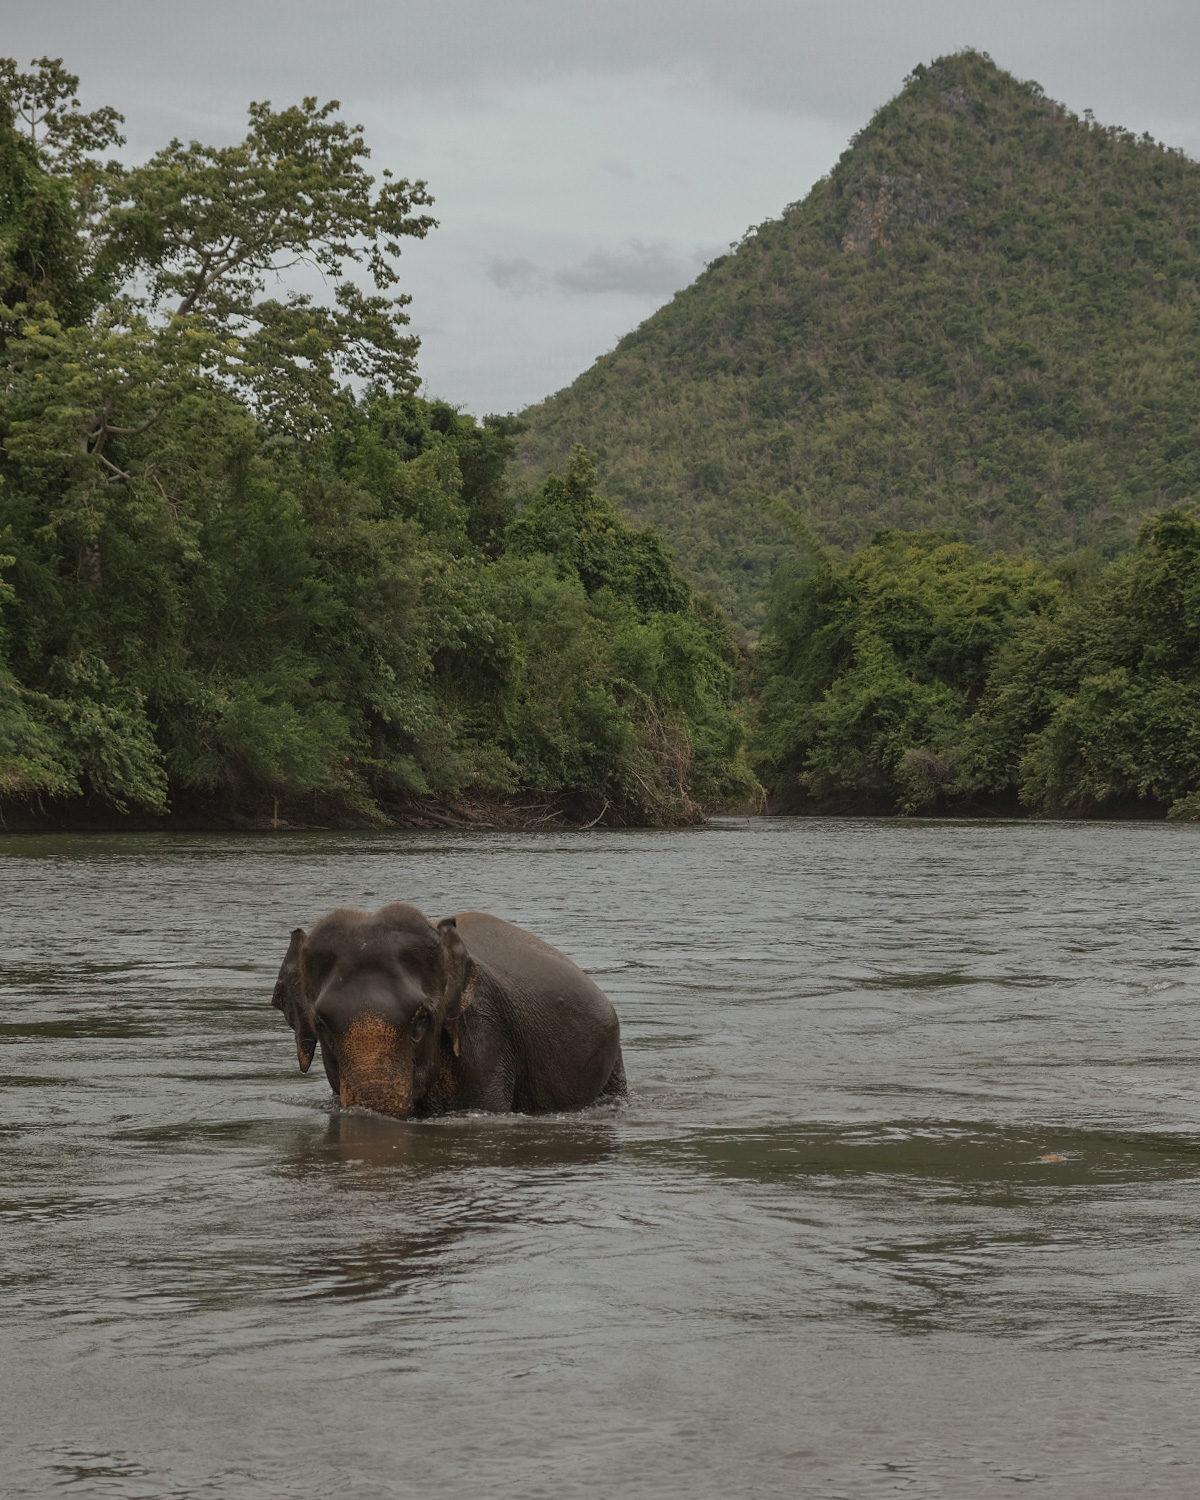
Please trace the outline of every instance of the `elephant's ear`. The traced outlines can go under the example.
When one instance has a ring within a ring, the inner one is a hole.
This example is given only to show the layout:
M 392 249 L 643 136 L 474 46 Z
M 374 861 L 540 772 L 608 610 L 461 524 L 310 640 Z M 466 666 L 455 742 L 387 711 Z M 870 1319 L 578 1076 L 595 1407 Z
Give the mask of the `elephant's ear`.
M 290 942 L 275 985 L 271 1002 L 274 1007 L 281 1010 L 294 1032 L 298 1062 L 302 1073 L 307 1073 L 313 1059 L 317 1040 L 310 1006 L 305 992 L 303 962 L 306 934 L 303 929 L 298 928 L 292 931 Z
M 439 1021 L 450 1038 L 455 1056 L 459 1053 L 459 1023 L 462 1015 L 471 1003 L 477 977 L 477 970 L 457 930 L 456 918 L 452 916 L 440 920 L 437 925 L 442 951 L 444 983 L 442 997 L 439 1006 Z

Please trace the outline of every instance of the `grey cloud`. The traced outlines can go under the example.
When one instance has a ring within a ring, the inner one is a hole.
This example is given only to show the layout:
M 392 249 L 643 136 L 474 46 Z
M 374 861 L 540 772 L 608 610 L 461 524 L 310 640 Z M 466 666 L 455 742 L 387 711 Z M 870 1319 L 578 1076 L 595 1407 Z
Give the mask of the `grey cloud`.
M 576 264 L 549 271 L 528 258 L 494 258 L 486 267 L 487 279 L 496 287 L 516 298 L 556 292 L 576 297 L 618 294 L 644 298 L 665 298 L 692 281 L 714 251 L 683 253 L 663 242 L 647 243 L 636 241 L 618 249 L 596 251 Z
M 21 59 L 60 54 L 80 76 L 86 106 L 112 103 L 128 115 L 129 159 L 143 158 L 174 134 L 219 142 L 241 138 L 250 99 L 341 98 L 347 118 L 364 121 L 379 164 L 430 177 L 442 226 L 429 242 L 405 244 L 405 284 L 426 327 L 422 366 L 438 390 L 481 411 L 519 406 L 566 382 L 649 308 L 693 278 L 703 258 L 689 243 L 734 234 L 749 214 L 772 214 L 831 164 L 839 148 L 900 85 L 915 63 L 969 45 L 988 50 L 1001 67 L 1038 80 L 1053 98 L 1200 154 L 1200 99 L 1194 86 L 1200 19 L 1197 0 L 975 0 L 606 0 L 604 5 L 540 0 L 283 0 L 208 0 L 200 8 L 149 0 L 59 0 L 39 5 L 4 0 L 1 51 Z M 623 99 L 635 102 L 636 130 L 654 129 L 654 104 L 668 127 L 672 109 L 700 107 L 773 166 L 748 202 L 738 165 L 713 159 L 708 141 L 674 143 L 671 163 L 647 151 L 620 115 Z M 472 136 L 504 128 L 506 119 L 521 119 L 521 139 L 503 137 L 517 171 L 491 170 L 485 194 L 470 170 Z M 555 102 L 575 93 L 597 106 L 595 136 L 565 152 L 555 130 Z M 595 210 L 557 219 L 559 186 L 568 174 L 594 194 Z M 436 150 L 447 124 L 461 172 Z M 624 235 L 642 235 L 643 242 L 617 246 Z M 635 177 L 615 185 L 627 162 Z
M 544 291 L 548 284 L 548 277 L 545 271 L 529 258 L 498 258 L 491 261 L 487 267 L 487 276 L 493 285 L 512 296 L 520 297 L 532 295 Z
M 1051 95 L 1078 109 L 1090 104 L 1102 120 L 1141 129 L 1142 119 L 1195 119 L 1194 60 L 1200 47 L 1200 7 L 1188 0 L 1055 0 L 993 0 L 987 7 L 950 0 L 688 0 L 607 0 L 605 5 L 565 5 L 553 0 L 345 0 L 332 10 L 323 0 L 215 0 L 187 14 L 161 0 L 123 0 L 97 27 L 95 0 L 57 0 L 53 6 L 8 6 L 3 47 L 24 60 L 49 49 L 85 75 L 88 94 L 191 112 L 235 108 L 240 121 L 247 98 L 338 93 L 349 110 L 436 91 L 467 101 L 474 90 L 566 75 L 665 72 L 736 98 L 744 105 L 823 117 L 856 128 L 918 62 L 968 44 L 990 50 L 1000 65 L 1039 80 Z M 185 33 L 187 67 L 179 68 Z
M 577 266 L 559 270 L 553 275 L 554 284 L 564 291 L 575 294 L 618 293 L 643 297 L 668 295 L 691 281 L 699 269 L 699 261 L 683 257 L 663 243 L 649 244 L 635 242 L 617 252 L 595 252 Z

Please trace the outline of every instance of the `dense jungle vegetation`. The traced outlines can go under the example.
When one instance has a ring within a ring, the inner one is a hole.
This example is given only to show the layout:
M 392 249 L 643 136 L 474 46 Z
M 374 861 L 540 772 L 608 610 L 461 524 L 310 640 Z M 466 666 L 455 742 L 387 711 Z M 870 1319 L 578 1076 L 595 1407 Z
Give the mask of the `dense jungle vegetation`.
M 627 524 L 597 490 L 591 462 L 579 449 L 534 493 L 518 497 L 507 474 L 518 423 L 474 418 L 416 396 L 416 343 L 396 289 L 400 240 L 434 228 L 425 183 L 368 175 L 362 133 L 313 99 L 281 110 L 254 103 L 243 143 L 219 149 L 173 141 L 141 167 L 105 159 L 121 141 L 115 110 L 84 113 L 62 64 L 43 58 L 27 73 L 0 59 L 0 815 L 59 808 L 77 819 L 104 810 L 216 820 L 435 818 L 478 799 L 508 799 L 533 816 L 671 823 L 753 790 L 733 695 L 740 659 L 724 617 L 693 593 L 654 534 Z M 266 289 L 297 262 L 320 270 L 332 291 L 327 305 Z
M 512 480 L 522 421 L 473 417 L 417 394 L 416 346 L 397 290 L 400 241 L 433 229 L 425 183 L 368 174 L 362 134 L 313 98 L 279 111 L 254 103 L 245 140 L 232 148 L 173 142 L 138 168 L 104 158 L 119 142 L 120 115 L 79 109 L 76 80 L 54 60 L 0 70 L 0 820 L 181 819 L 205 826 L 278 822 L 537 820 L 677 824 L 768 790 L 779 810 L 1200 814 L 1200 522 L 1185 501 L 1198 492 L 1193 172 L 1181 157 L 1075 119 L 971 53 L 920 70 L 805 204 L 765 227 L 538 417 L 530 452 L 553 452 L 571 420 L 602 449 L 608 493 L 587 450 L 572 444 L 533 488 Z M 779 555 L 759 645 L 739 648 L 726 615 L 692 584 L 708 578 L 745 607 L 752 578 Z M 693 581 L 653 530 L 625 520 L 612 495 L 654 511 L 645 495 L 658 483 Z M 266 289 L 298 262 L 324 273 L 329 305 Z
M 758 657 L 756 761 L 780 808 L 901 812 L 1027 810 L 1042 813 L 1168 812 L 1172 817 L 1200 818 L 1200 520 L 1178 508 L 1148 519 L 1134 548 L 1105 566 L 1095 555 L 1076 554 L 1052 570 L 1038 560 L 987 552 L 940 532 L 885 533 L 849 557 L 808 538 L 797 563 L 778 576 Z
M 968 541 L 1055 557 L 1083 547 L 1111 556 L 1132 543 L 1144 515 L 1200 493 L 1200 165 L 1147 139 L 1079 117 L 973 51 L 920 67 L 859 134 L 831 173 L 778 219 L 761 225 L 564 391 L 529 412 L 518 455 L 535 477 L 556 464 L 577 440 L 597 454 L 602 487 L 627 513 L 654 525 L 676 549 L 683 572 L 751 628 L 761 623 L 765 586 L 787 544 L 762 494 L 785 496 L 827 544 L 862 546 L 877 531 L 951 527 Z

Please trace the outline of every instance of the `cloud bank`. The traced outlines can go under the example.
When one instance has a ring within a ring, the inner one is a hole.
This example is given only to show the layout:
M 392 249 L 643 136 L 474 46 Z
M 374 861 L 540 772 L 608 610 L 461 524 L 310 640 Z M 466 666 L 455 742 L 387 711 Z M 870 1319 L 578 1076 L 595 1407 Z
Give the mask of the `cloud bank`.
M 114 104 L 127 115 L 130 158 L 145 157 L 173 135 L 219 143 L 241 138 L 250 99 L 340 98 L 347 118 L 364 123 L 377 166 L 429 181 L 441 226 L 424 243 L 405 245 L 401 267 L 429 389 L 475 411 L 517 409 L 564 384 L 697 274 L 712 252 L 803 195 L 916 63 L 969 44 L 987 50 L 1003 68 L 1038 80 L 1052 97 L 1200 155 L 1200 105 L 1193 74 L 1200 43 L 1200 7 L 1192 0 L 993 0 L 985 7 L 951 0 L 606 0 L 605 6 L 526 0 L 343 0 L 335 9 L 318 0 L 214 0 L 190 9 L 150 0 L 116 0 L 98 25 L 95 0 L 56 0 L 49 6 L 7 6 L 1 48 L 23 62 L 48 53 L 80 74 L 86 104 Z
M 665 299 L 691 282 L 716 251 L 683 253 L 664 242 L 647 243 L 632 241 L 618 249 L 595 251 L 576 264 L 548 270 L 527 257 L 491 259 L 486 269 L 489 282 L 513 298 L 560 293 L 569 296 L 591 296 L 616 294 L 638 298 Z

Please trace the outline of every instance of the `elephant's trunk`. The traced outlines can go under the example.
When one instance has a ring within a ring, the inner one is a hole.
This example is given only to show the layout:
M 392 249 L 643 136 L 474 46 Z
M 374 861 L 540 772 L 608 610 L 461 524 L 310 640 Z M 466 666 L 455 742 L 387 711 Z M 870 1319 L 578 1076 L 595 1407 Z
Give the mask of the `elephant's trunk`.
M 411 1116 L 413 1105 L 413 1059 L 411 1041 L 396 1027 L 376 1013 L 368 1012 L 355 1017 L 336 1042 L 341 1103 L 343 1107 L 357 1106 L 398 1118 Z

